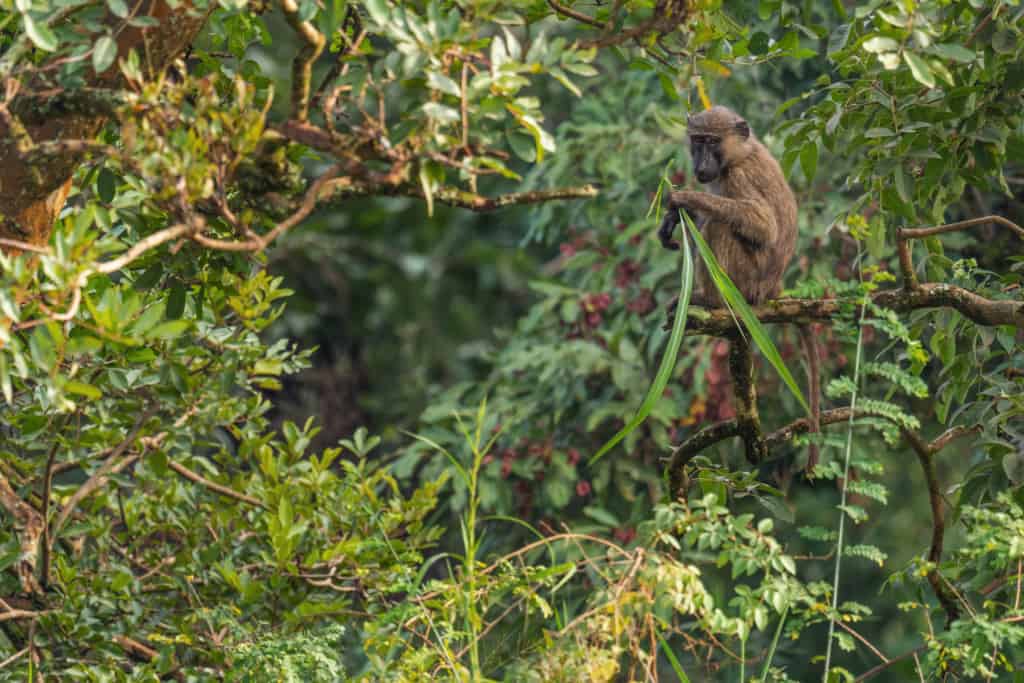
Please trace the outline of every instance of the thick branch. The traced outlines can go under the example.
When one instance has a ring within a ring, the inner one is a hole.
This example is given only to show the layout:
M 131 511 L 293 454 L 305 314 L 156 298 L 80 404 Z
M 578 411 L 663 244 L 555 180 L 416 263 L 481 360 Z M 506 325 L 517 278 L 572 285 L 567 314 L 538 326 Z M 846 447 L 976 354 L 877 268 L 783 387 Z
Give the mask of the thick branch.
M 0 622 L 22 619 L 35 619 L 51 612 L 48 610 L 38 611 L 18 609 L 11 609 L 9 610 L 0 612 Z
M 44 162 L 27 158 L 33 144 L 69 140 L 88 140 L 94 138 L 106 120 L 100 109 L 54 111 L 41 122 L 32 122 L 32 113 L 46 106 L 34 92 L 18 95 L 16 86 L 3 103 L 4 116 L 0 116 L 0 216 L 0 237 L 40 245 L 47 243 L 52 225 L 70 190 L 71 175 L 82 160 L 83 151 L 47 158 Z M 132 49 L 139 55 L 142 68 L 147 75 L 157 74 L 189 45 L 216 5 L 211 2 L 208 11 L 199 12 L 188 2 L 170 4 L 164 0 L 146 0 L 137 15 L 156 18 L 156 25 L 142 28 L 124 24 L 122 20 L 111 15 L 108 22 L 119 27 L 117 33 L 118 59 L 125 58 Z M 120 89 L 125 81 L 120 69 L 112 67 L 86 84 L 86 88 Z M 19 67 L 24 48 L 4 55 L 2 67 L 5 74 L 14 74 Z M 17 135 L 22 117 L 31 123 L 24 126 L 25 136 L 18 140 Z M 82 5 L 75 5 L 67 10 L 79 9 Z M 29 81 L 26 90 L 36 86 Z M 23 148 L 27 141 L 30 149 Z
M 678 496 L 684 492 L 683 485 L 686 465 L 703 450 L 719 442 L 740 434 L 740 428 L 736 420 L 725 420 L 702 429 L 673 449 L 668 466 L 673 495 Z M 812 427 L 810 418 L 804 417 L 796 420 L 783 427 L 768 434 L 763 439 L 765 448 L 769 450 L 789 441 L 796 435 L 808 433 Z M 850 408 L 841 408 L 822 412 L 819 418 L 819 427 L 848 421 L 850 417 Z M 855 417 L 867 417 L 878 416 L 863 410 L 858 410 Z
M 896 289 L 881 290 L 872 294 L 871 299 L 877 305 L 900 312 L 932 308 L 953 308 L 978 325 L 1009 325 L 1024 327 L 1024 303 L 1016 300 L 990 300 L 962 288 L 941 283 L 929 283 L 911 291 Z M 804 323 L 816 321 L 827 321 L 840 316 L 842 302 L 837 299 L 779 299 L 754 307 L 754 313 L 763 323 Z M 702 317 L 691 316 L 687 322 L 687 333 L 726 336 L 735 331 L 734 317 L 725 309 L 712 309 Z
M 308 119 L 312 72 L 312 66 L 323 50 L 326 40 L 311 22 L 299 20 L 299 3 L 295 0 L 282 0 L 282 8 L 286 20 L 303 43 L 293 61 L 292 78 L 292 110 L 294 119 L 304 122 Z
M 737 414 L 736 421 L 737 431 L 744 443 L 746 459 L 753 465 L 757 465 L 767 457 L 767 450 L 764 440 L 757 404 L 756 379 L 754 369 L 752 352 L 749 340 L 739 334 L 730 339 L 729 363 L 733 393 L 736 400 L 735 410 Z

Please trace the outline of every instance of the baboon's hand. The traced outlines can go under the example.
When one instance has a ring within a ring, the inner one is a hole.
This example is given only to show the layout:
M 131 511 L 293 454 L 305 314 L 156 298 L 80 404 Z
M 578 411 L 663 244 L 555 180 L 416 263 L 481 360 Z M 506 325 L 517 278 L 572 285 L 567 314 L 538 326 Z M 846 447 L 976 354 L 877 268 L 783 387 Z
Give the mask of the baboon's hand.
M 666 212 L 658 232 L 658 236 L 663 247 L 670 250 L 680 250 L 680 244 L 673 239 L 673 235 L 680 222 L 678 211 L 674 209 L 671 209 Z
M 672 191 L 668 193 L 667 201 L 667 205 L 670 210 L 674 210 L 682 208 L 689 208 L 689 196 L 694 193 L 684 190 L 679 191 Z

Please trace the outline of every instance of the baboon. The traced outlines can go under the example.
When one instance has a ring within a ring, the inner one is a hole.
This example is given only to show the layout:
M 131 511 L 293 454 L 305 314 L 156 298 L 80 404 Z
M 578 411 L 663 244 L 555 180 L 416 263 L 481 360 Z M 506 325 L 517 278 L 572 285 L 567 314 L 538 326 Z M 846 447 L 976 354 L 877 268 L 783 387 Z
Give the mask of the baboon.
M 670 193 L 667 212 L 658 233 L 664 247 L 672 249 L 680 247 L 671 237 L 680 220 L 677 211 L 680 207 L 690 213 L 718 261 L 749 303 L 755 305 L 779 294 L 783 274 L 794 253 L 797 234 L 797 203 L 777 161 L 755 137 L 744 119 L 726 107 L 716 106 L 687 118 L 694 173 L 700 183 L 709 185 L 710 192 L 676 191 Z M 722 302 L 700 259 L 696 259 L 695 288 L 691 303 L 720 308 Z
M 678 208 L 688 211 L 721 266 L 748 302 L 754 306 L 779 294 L 783 275 L 795 251 L 797 232 L 797 205 L 795 197 L 778 163 L 765 146 L 756 139 L 745 120 L 727 107 L 716 106 L 688 117 L 688 133 L 694 173 L 699 182 L 709 186 L 709 192 L 675 191 L 670 193 L 667 212 L 658 231 L 663 247 L 679 250 L 679 244 L 672 239 L 679 222 Z M 812 431 L 818 431 L 819 400 L 817 347 L 808 330 L 802 326 L 800 332 L 807 354 Z M 692 303 L 710 307 L 722 307 L 721 298 L 701 259 L 697 258 Z M 731 343 L 733 354 L 749 354 L 748 346 L 736 337 Z M 812 446 L 807 467 L 813 467 L 817 460 L 817 449 Z M 756 405 L 749 408 L 756 420 Z M 735 367 L 752 367 L 748 361 Z

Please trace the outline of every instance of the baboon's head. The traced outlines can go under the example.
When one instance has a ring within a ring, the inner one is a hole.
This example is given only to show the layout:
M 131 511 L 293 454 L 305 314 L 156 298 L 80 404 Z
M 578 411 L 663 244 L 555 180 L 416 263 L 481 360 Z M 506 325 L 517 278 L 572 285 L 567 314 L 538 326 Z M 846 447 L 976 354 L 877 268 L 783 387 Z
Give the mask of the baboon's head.
M 694 173 L 700 183 L 711 183 L 727 172 L 730 166 L 746 156 L 750 132 L 747 122 L 733 111 L 723 106 L 716 106 L 688 117 L 688 134 L 690 141 Z

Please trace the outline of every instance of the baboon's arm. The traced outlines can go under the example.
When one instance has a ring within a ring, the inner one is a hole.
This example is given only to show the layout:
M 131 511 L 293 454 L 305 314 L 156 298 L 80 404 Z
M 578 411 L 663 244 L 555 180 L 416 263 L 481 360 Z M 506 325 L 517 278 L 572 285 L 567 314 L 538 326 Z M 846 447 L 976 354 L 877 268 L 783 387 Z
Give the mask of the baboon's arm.
M 670 194 L 669 205 L 671 209 L 683 208 L 700 213 L 709 218 L 711 222 L 728 224 L 743 238 L 758 245 L 763 245 L 773 240 L 778 233 L 774 212 L 763 202 L 751 199 L 735 199 L 703 192 L 689 191 L 677 191 Z

